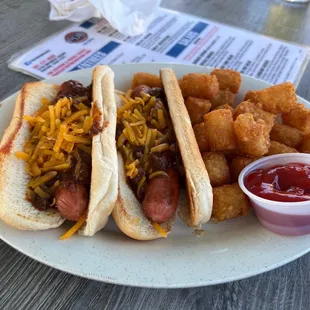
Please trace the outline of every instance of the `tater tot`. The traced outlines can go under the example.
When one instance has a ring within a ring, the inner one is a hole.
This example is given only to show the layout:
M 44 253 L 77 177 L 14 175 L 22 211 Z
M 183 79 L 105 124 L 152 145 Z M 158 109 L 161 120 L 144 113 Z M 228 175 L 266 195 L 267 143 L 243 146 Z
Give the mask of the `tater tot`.
M 227 89 L 225 90 L 219 90 L 219 91 L 210 101 L 212 105 L 212 109 L 216 109 L 216 107 L 221 106 L 225 104 L 230 105 L 228 106 L 233 106 L 234 102 L 235 96 L 232 92 Z
M 237 182 L 238 180 L 239 175 L 244 168 L 248 165 L 254 161 L 258 159 L 258 157 L 256 158 L 245 157 L 241 156 L 236 156 L 238 157 L 233 158 L 230 163 L 229 165 L 230 171 L 231 181 L 233 182 Z
M 215 108 L 214 110 L 226 109 L 232 111 L 233 113 L 234 109 L 232 108 L 233 107 L 227 104 L 223 104 L 225 105 L 221 105 Z
M 297 153 L 298 151 L 294 148 L 290 147 L 278 142 L 274 141 L 270 141 L 270 146 L 267 155 L 271 155 L 287 153 Z
M 236 149 L 236 144 L 233 126 L 233 121 L 232 112 L 228 110 L 222 109 L 221 110 L 217 110 L 210 112 L 204 116 L 205 128 L 205 132 L 208 142 L 209 147 L 212 152 L 221 151 L 228 151 Z
M 235 149 L 230 151 L 226 151 L 224 152 L 226 160 L 229 162 L 234 158 L 237 156 L 240 156 L 240 153 L 237 148 Z
M 301 151 L 299 152 L 306 153 L 310 153 L 310 135 L 308 135 L 304 137 L 299 150 Z
M 211 99 L 218 93 L 219 89 L 219 84 L 215 75 L 212 76 L 207 74 L 190 73 L 190 74 L 185 75 L 179 80 L 179 84 L 184 98 L 190 97 L 202 98 L 207 99 Z
M 200 152 L 205 152 L 209 150 L 208 145 L 207 136 L 206 138 L 205 131 L 205 127 L 204 123 L 200 123 L 202 124 L 198 124 L 193 127 L 194 132 Z
M 253 102 L 261 102 L 262 104 L 263 110 L 275 114 L 285 113 L 289 112 L 296 103 L 296 96 L 294 87 L 292 83 L 286 82 L 287 83 L 278 84 L 262 90 L 253 91 L 249 91 L 245 96 L 245 100 L 249 100 Z
M 270 133 L 270 139 L 281 143 L 286 145 L 290 147 L 297 148 L 301 144 L 303 137 L 303 133 L 297 129 L 289 126 L 287 125 L 279 124 L 275 124 L 272 129 Z
M 150 87 L 162 87 L 162 83 L 159 76 L 154 74 L 146 73 L 142 72 L 138 72 L 133 75 L 132 86 L 133 90 L 136 87 L 140 85 L 146 85 Z
M 269 135 L 268 129 L 266 123 L 260 119 L 256 121 L 251 113 L 245 113 L 238 116 L 234 123 L 234 128 L 236 136 L 237 142 L 237 146 L 240 152 L 246 155 L 251 156 L 261 156 L 267 153 L 270 144 Z
M 230 183 L 230 179 L 229 168 L 227 162 L 223 153 L 217 152 L 206 152 L 202 154 L 202 157 L 209 175 L 210 180 L 211 184 L 214 187 L 219 186 Z
M 211 73 L 211 75 L 215 75 L 216 76 L 219 83 L 219 87 L 223 90 L 228 89 L 232 92 L 234 93 L 238 93 L 241 83 L 241 74 L 238 72 L 233 70 L 227 69 L 214 69 Z
M 223 221 L 247 215 L 251 206 L 249 201 L 246 195 L 242 191 L 237 183 L 229 185 L 225 185 L 218 187 L 213 188 L 213 204 L 212 219 L 216 221 Z
M 204 121 L 204 115 L 208 113 L 210 111 L 211 105 L 210 101 L 209 100 L 191 97 L 189 97 L 185 100 L 185 104 L 191 120 L 192 125 L 198 124 Z
M 306 134 L 310 134 L 310 109 L 306 109 L 304 105 L 299 103 L 293 106 L 291 110 L 287 113 L 283 113 L 282 116 L 283 123 L 290 126 L 298 129 Z
M 276 117 L 277 116 L 273 114 L 265 111 L 261 109 L 261 104 L 259 103 L 254 103 L 250 101 L 243 101 L 235 108 L 234 113 L 234 118 L 235 118 L 239 115 L 245 113 L 249 113 L 253 115 L 255 121 L 259 120 L 260 119 L 264 120 L 267 126 L 268 130 L 268 132 L 270 132 L 275 122 Z

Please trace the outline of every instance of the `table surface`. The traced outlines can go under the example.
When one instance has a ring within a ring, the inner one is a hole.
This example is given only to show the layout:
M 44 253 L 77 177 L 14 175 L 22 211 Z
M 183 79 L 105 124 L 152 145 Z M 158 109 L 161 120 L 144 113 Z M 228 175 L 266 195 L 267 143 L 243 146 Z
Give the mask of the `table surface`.
M 274 309 L 309 309 L 310 301 L 310 254 L 280 268 L 255 277 L 220 285 L 198 288 L 169 290 L 165 289 L 150 289 L 136 288 L 107 284 L 81 278 L 50 268 L 27 257 L 0 241 L 0 309 L 144 309 Z M 172 1 L 164 0 L 161 6 L 185 12 L 281 39 L 307 45 L 310 45 L 310 6 L 288 4 L 282 1 L 262 0 L 176 0 Z M 50 22 L 48 18 L 49 6 L 48 1 L 36 0 L 0 0 L 0 100 L 19 90 L 22 84 L 34 79 L 20 73 L 10 71 L 7 66 L 7 62 L 11 55 L 64 28 L 69 22 Z M 306 70 L 297 90 L 298 95 L 310 100 L 310 64 Z

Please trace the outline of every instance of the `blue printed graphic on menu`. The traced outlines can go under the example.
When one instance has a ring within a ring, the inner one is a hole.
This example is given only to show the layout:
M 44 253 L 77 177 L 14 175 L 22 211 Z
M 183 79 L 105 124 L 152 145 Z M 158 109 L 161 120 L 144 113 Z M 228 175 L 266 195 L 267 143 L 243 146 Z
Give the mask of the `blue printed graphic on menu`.
M 113 41 L 111 41 L 99 50 L 87 58 L 75 67 L 69 71 L 75 71 L 77 70 L 89 68 L 94 66 L 97 64 L 111 52 L 115 49 L 121 44 Z
M 182 37 L 180 41 L 171 48 L 166 54 L 167 55 L 175 58 L 179 56 L 198 36 L 201 33 L 207 28 L 208 24 L 203 22 L 198 22 L 193 28 Z
M 80 27 L 87 29 L 88 29 L 94 25 L 98 23 L 99 19 L 95 18 L 90 18 L 90 19 L 86 21 L 81 24 L 80 23 Z

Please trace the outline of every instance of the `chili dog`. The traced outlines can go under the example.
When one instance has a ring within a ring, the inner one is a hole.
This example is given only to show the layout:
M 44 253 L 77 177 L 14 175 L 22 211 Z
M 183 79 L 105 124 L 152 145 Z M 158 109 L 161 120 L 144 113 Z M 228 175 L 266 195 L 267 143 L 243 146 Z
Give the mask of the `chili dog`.
M 62 238 L 67 238 L 77 231 L 86 236 L 91 236 L 104 227 L 117 199 L 117 186 L 118 182 L 116 148 L 114 139 L 116 127 L 116 109 L 114 95 L 114 75 L 110 68 L 103 66 L 98 66 L 93 73 L 92 84 L 87 87 L 76 81 L 66 81 L 61 86 L 39 82 L 25 84 L 18 96 L 12 121 L 6 131 L 0 144 L 0 218 L 9 225 L 22 230 L 43 230 L 58 227 L 66 220 L 77 222 Z
M 116 139 L 117 143 L 119 168 L 119 191 L 117 203 L 112 213 L 114 219 L 120 230 L 130 237 L 139 240 L 150 240 L 167 236 L 169 232 L 180 201 L 180 188 L 186 183 L 190 207 L 188 211 L 192 225 L 198 225 L 206 222 L 210 219 L 212 207 L 212 191 L 208 175 L 201 157 L 179 86 L 173 72 L 168 69 L 162 69 L 161 74 L 162 79 L 150 74 L 136 74 L 133 79 L 133 88 L 124 94 L 119 94 L 117 104 L 117 132 Z

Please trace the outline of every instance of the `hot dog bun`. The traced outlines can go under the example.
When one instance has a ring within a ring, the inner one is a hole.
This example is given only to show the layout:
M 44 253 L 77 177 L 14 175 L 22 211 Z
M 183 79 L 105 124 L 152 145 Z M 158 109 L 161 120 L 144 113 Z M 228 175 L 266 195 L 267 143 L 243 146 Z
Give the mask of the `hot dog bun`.
M 112 214 L 114 220 L 119 229 L 125 234 L 130 237 L 137 240 L 154 240 L 159 238 L 163 238 L 163 235 L 159 233 L 145 216 L 142 210 L 140 202 L 137 199 L 134 193 L 127 183 L 124 166 L 124 162 L 120 152 L 117 153 L 118 165 L 118 197 L 114 208 Z M 119 108 L 123 105 L 123 103 L 119 96 L 124 94 L 122 91 L 115 90 L 116 107 Z M 166 234 L 170 233 L 172 221 L 170 221 L 161 225 Z
M 93 104 L 100 116 L 100 125 L 103 129 L 101 133 L 93 137 L 92 152 L 92 169 L 91 182 L 90 199 L 86 224 L 81 230 L 80 233 L 86 236 L 91 236 L 103 228 L 106 224 L 117 199 L 118 189 L 118 169 L 116 145 L 115 141 L 116 121 L 116 106 L 114 94 L 114 73 L 108 66 L 99 66 L 94 69 L 93 76 Z
M 122 155 L 118 152 L 118 161 L 119 183 L 119 187 L 118 198 L 115 206 L 112 213 L 113 218 L 116 224 L 123 233 L 132 238 L 138 240 L 152 240 L 164 237 L 152 226 L 150 221 L 144 215 L 141 207 L 139 202 L 131 189 L 127 183 Z M 171 228 L 171 222 L 166 222 L 162 227 L 166 233 L 169 233 Z
M 18 229 L 25 230 L 43 230 L 60 226 L 66 220 L 61 217 L 56 209 L 52 209 L 45 211 L 39 211 L 34 208 L 31 203 L 25 200 L 26 189 L 29 177 L 25 169 L 26 165 L 24 161 L 18 160 L 15 155 L 15 152 L 21 150 L 25 141 L 29 138 L 30 132 L 27 123 L 23 121 L 23 114 L 31 115 L 35 113 L 41 105 L 41 98 L 46 98 L 52 100 L 57 94 L 60 86 L 39 82 L 32 82 L 24 85 L 18 96 L 12 120 L 4 135 L 0 144 L 0 219 L 6 223 Z
M 198 226 L 209 221 L 212 213 L 213 195 L 209 177 L 200 153 L 198 145 L 192 128 L 191 123 L 177 79 L 172 69 L 168 68 L 166 69 L 161 69 L 160 74 L 164 88 L 172 121 L 186 174 L 187 190 L 190 208 L 190 214 L 192 226 Z
M 14 153 L 23 149 L 24 142 L 28 140 L 30 133 L 27 122 L 23 121 L 23 115 L 33 115 L 41 106 L 41 99 L 46 98 L 51 101 L 55 98 L 60 88 L 60 86 L 39 82 L 25 84 L 22 89 L 17 100 L 12 120 L 0 144 L 0 219 L 17 229 L 26 230 L 44 230 L 60 226 L 65 220 L 58 212 L 56 208 L 52 208 L 46 211 L 37 211 L 32 204 L 25 199 L 27 184 L 30 178 L 26 172 L 25 162 L 17 159 Z M 114 95 L 114 75 L 110 68 L 103 66 L 99 66 L 94 71 L 92 80 L 93 88 L 92 114 L 97 126 L 103 130 L 93 137 L 92 152 L 92 168 L 90 196 L 90 200 L 86 222 L 80 231 L 82 235 L 91 236 L 104 227 L 111 212 L 117 198 L 118 185 L 116 148 L 115 144 L 116 110 Z
M 144 215 L 139 202 L 132 190 L 127 183 L 124 166 L 124 162 L 121 153 L 117 151 L 118 169 L 118 195 L 116 203 L 112 213 L 112 216 L 117 226 L 123 233 L 132 238 L 138 240 L 153 240 L 164 237 L 152 226 L 150 221 Z M 122 91 L 115 90 L 116 107 L 119 108 L 123 105 L 123 103 L 119 96 L 124 94 Z M 171 228 L 171 223 L 167 223 L 163 228 L 167 234 L 169 233 Z

